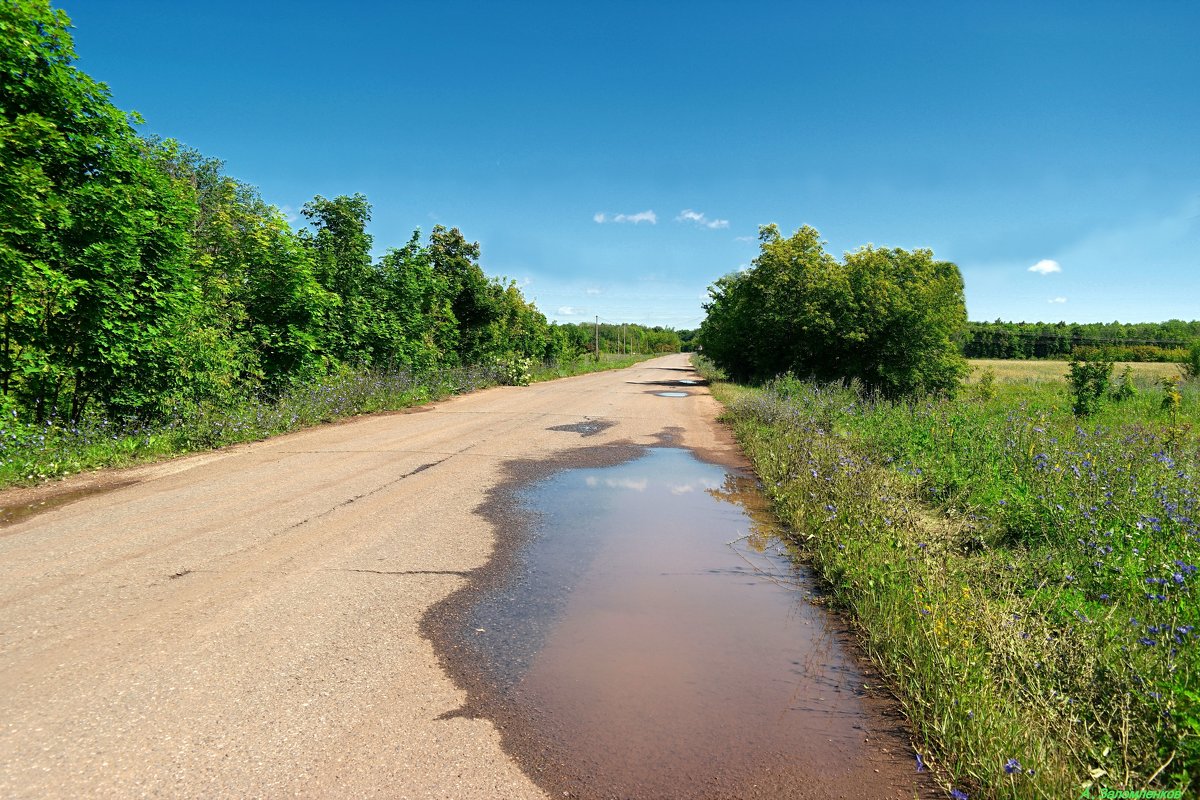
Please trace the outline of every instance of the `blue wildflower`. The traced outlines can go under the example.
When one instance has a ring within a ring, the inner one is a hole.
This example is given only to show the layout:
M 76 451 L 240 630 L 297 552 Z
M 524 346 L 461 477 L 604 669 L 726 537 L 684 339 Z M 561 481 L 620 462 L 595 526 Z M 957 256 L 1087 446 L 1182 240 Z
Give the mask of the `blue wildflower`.
M 1015 758 L 1011 758 L 1005 763 L 1004 768 L 1005 772 L 1010 775 L 1014 774 L 1018 774 L 1022 772 L 1022 768 L 1019 762 Z

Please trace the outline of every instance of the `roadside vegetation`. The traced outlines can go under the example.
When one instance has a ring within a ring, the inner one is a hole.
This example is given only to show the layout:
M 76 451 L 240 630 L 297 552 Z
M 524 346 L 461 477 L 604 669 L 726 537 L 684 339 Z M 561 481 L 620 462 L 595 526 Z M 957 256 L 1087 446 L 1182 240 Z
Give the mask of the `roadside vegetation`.
M 717 389 L 729 406 L 728 418 L 788 527 L 829 583 L 836 602 L 851 610 L 865 633 L 868 649 L 890 676 L 913 721 L 925 761 L 940 764 L 961 790 L 984 790 L 986 797 L 1076 797 L 1084 787 L 1191 789 L 1200 770 L 1200 631 L 1196 631 L 1200 522 L 1195 478 L 1200 472 L 1200 446 L 1190 426 L 1200 422 L 1200 387 L 1186 384 L 1176 413 L 1162 407 L 1167 394 L 1155 385 L 1140 385 L 1138 398 L 1110 405 L 1082 424 L 1073 414 L 1066 386 L 997 384 L 989 397 L 977 392 L 959 400 L 892 401 L 866 395 L 858 387 L 780 379 L 754 389 Z
M 308 386 L 299 385 L 271 398 L 249 398 L 234 404 L 201 404 L 189 407 L 186 412 L 149 420 L 117 419 L 91 413 L 76 422 L 51 419 L 39 424 L 13 418 L 0 422 L 0 486 L 37 483 L 91 469 L 128 465 L 265 438 L 364 414 L 398 410 L 495 385 L 516 385 L 629 366 L 655 354 L 608 354 L 598 359 L 589 354 L 569 361 L 498 363 L 441 369 L 423 373 L 350 371 L 326 377 Z
M 696 359 L 728 409 L 726 416 L 797 544 L 829 584 L 831 601 L 848 610 L 914 724 L 914 769 L 933 768 L 953 797 L 1057 798 L 1106 789 L 1190 791 L 1200 787 L 1200 573 L 1200 437 L 1199 343 L 1185 348 L 1165 376 L 1114 365 L 1096 354 L 1059 365 L 1056 376 L 1011 380 L 987 361 L 969 383 L 957 344 L 967 331 L 956 267 L 936 262 L 929 253 L 864 249 L 838 262 L 823 253 L 816 232 L 805 227 L 786 240 L 772 227 L 763 231 L 762 252 L 751 268 L 716 282 L 698 338 L 706 358 Z M 871 259 L 870 278 L 855 275 L 859 258 Z

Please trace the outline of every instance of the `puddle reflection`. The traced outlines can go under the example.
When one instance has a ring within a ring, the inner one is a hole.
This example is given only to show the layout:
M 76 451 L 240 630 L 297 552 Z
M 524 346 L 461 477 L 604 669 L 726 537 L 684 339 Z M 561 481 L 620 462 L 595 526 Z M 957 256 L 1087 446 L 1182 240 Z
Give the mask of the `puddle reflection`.
M 638 460 L 617 467 L 566 471 L 525 490 L 518 499 L 536 520 L 534 533 L 518 554 L 510 581 L 482 597 L 467 622 L 477 633 L 470 639 L 490 677 L 532 727 L 546 761 L 572 773 L 560 776 L 574 797 L 756 797 L 771 786 L 795 788 L 861 761 L 867 716 L 856 690 L 864 679 L 827 624 L 825 613 L 803 599 L 813 588 L 808 572 L 795 566 L 755 479 L 698 461 L 686 450 L 657 447 Z

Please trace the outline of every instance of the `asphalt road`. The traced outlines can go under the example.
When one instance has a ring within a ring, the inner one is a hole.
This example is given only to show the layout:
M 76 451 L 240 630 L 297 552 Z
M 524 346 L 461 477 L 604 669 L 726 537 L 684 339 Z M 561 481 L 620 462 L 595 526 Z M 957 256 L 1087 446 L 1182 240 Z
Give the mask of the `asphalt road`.
M 0 506 L 45 501 L 47 510 L 0 529 L 0 797 L 311 797 L 516 798 L 545 796 L 506 756 L 491 722 L 452 716 L 465 700 L 418 631 L 425 611 L 466 582 L 466 574 L 487 562 L 495 534 L 478 508 L 510 459 L 551 459 L 584 445 L 673 443 L 698 449 L 709 458 L 737 460 L 736 450 L 714 421 L 719 406 L 702 387 L 687 388 L 688 398 L 659 397 L 654 392 L 684 388 L 660 384 L 689 377 L 686 355 L 673 355 L 621 370 L 522 387 L 494 388 L 412 412 L 375 416 L 134 470 L 81 477 L 40 489 L 0 492 Z M 550 430 L 593 419 L 616 423 L 585 440 L 571 430 Z

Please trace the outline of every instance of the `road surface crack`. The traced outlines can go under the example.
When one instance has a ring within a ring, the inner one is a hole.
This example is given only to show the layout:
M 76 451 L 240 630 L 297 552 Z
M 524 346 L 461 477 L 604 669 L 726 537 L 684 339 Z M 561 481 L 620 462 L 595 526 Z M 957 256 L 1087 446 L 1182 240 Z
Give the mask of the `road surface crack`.
M 414 475 L 448 461 L 454 455 L 449 455 L 444 458 L 433 462 L 422 464 L 390 481 L 383 484 L 367 492 L 351 497 L 324 511 L 319 514 L 304 519 L 284 529 L 281 533 L 296 529 L 316 520 L 329 516 L 339 509 L 381 492 Z

